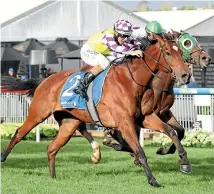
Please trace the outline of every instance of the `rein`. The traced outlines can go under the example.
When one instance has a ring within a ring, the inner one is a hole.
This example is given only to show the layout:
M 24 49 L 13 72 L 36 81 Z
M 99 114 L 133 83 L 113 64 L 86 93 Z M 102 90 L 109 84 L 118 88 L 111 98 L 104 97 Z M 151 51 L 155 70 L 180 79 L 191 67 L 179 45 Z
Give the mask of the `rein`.
M 166 59 L 164 54 L 163 53 L 163 47 L 166 45 L 164 44 L 162 45 L 160 45 L 160 53 L 158 57 L 158 60 L 157 60 L 153 57 L 149 55 L 144 51 L 142 51 L 146 56 L 155 62 L 158 66 L 162 66 L 164 68 L 170 73 L 174 72 L 173 71 L 170 66 L 168 61 Z M 136 80 L 133 75 L 129 66 L 128 61 L 129 60 L 126 60 L 126 65 L 132 79 L 136 84 L 142 87 L 146 87 L 146 85 L 143 85 Z M 153 76 L 158 78 L 162 80 L 164 79 L 162 78 L 157 75 L 159 73 L 154 73 L 150 67 L 142 57 L 142 59 L 143 63 L 152 74 Z M 163 65 L 159 62 L 160 58 L 163 54 L 163 57 L 166 63 L 169 68 L 169 69 Z M 122 61 L 123 63 L 125 59 L 127 59 L 126 56 L 125 56 Z
M 174 72 L 173 71 L 169 64 L 168 63 L 163 53 L 163 47 L 166 45 L 164 44 L 162 45 L 160 45 L 160 49 L 161 51 L 159 55 L 158 60 L 157 60 L 153 57 L 149 55 L 144 51 L 142 51 L 146 56 L 152 60 L 159 66 L 161 66 L 165 69 L 170 73 Z M 168 68 L 161 64 L 159 61 L 162 54 L 163 54 L 163 57 L 168 67 Z

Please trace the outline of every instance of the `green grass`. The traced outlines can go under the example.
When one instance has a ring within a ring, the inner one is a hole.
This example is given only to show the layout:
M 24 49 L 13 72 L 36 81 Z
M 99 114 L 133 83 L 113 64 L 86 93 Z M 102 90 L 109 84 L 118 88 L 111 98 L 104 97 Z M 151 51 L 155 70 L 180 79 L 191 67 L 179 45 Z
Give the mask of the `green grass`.
M 92 151 L 90 145 L 84 138 L 72 138 L 70 142 L 64 147 L 60 151 L 57 156 L 56 167 L 57 179 L 50 179 L 47 163 L 46 149 L 49 142 L 46 141 L 38 143 L 27 141 L 23 141 L 17 145 L 7 159 L 6 163 L 2 163 L 1 173 L 2 183 L 2 194 L 150 194 L 148 193 L 157 194 L 197 194 L 214 193 L 214 149 L 208 149 L 190 148 L 186 149 L 194 172 L 190 175 L 182 174 L 179 170 L 179 159 L 177 154 L 166 156 L 157 156 L 155 153 L 158 148 L 145 147 L 145 151 L 152 171 L 158 182 L 164 186 L 163 188 L 152 188 L 147 182 L 143 169 L 134 165 L 130 156 L 126 153 L 120 153 L 106 147 L 102 146 L 102 158 L 101 163 L 97 165 L 91 164 L 90 157 Z M 2 145 L 3 149 L 10 142 L 2 139 Z

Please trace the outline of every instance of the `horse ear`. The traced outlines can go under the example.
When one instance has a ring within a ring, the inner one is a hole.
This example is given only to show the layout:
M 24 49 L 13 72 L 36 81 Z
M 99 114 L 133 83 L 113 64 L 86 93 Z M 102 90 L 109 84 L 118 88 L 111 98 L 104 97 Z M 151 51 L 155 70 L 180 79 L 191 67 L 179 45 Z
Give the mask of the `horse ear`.
M 181 33 L 173 30 L 172 28 L 171 30 L 173 35 L 177 37 L 179 37 Z

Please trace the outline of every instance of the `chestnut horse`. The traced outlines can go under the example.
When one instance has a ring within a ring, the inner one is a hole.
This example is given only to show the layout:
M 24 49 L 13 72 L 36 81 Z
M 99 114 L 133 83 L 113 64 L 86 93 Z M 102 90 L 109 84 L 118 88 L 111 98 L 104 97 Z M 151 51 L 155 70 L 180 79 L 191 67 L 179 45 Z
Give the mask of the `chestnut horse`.
M 178 122 L 170 110 L 174 102 L 175 96 L 174 97 L 173 86 L 175 81 L 171 75 L 161 71 L 157 74 L 164 80 L 164 82 L 154 76 L 149 88 L 145 92 L 142 99 L 142 106 L 143 108 L 141 118 L 136 121 L 139 126 L 143 127 L 148 128 L 148 124 L 144 120 L 148 118 L 148 115 L 154 117 L 153 115 L 157 115 L 162 122 L 171 126 L 177 133 L 179 140 L 183 140 L 185 130 Z M 194 65 L 198 65 L 202 68 L 208 66 L 211 60 L 211 58 L 204 50 L 200 48 L 199 44 L 196 42 L 191 52 L 190 51 L 187 59 L 186 57 L 186 62 L 191 63 Z M 119 138 L 120 134 L 116 134 L 116 130 L 111 135 L 125 145 L 122 147 L 116 144 L 105 144 L 111 147 L 113 147 L 117 150 L 131 151 L 127 144 L 121 139 L 122 137 Z M 172 34 L 169 33 L 167 34 L 168 38 L 176 40 L 178 45 L 181 45 L 180 38 L 186 33 L 182 32 L 180 33 L 172 30 Z M 176 149 L 174 144 L 169 148 L 160 148 L 157 152 L 157 154 L 165 155 L 166 154 L 171 154 L 175 153 Z M 153 98 L 153 105 L 148 106 L 148 99 L 150 99 Z M 189 36 L 185 41 L 194 41 L 193 37 Z M 150 122 L 150 127 L 152 124 Z M 138 130 L 138 135 L 140 133 Z M 152 121 L 155 119 L 151 119 Z M 151 113 L 151 115 L 148 114 Z
M 135 127 L 135 120 L 140 114 L 141 110 L 140 102 L 146 87 L 153 75 L 153 73 L 159 70 L 169 73 L 174 73 L 176 77 L 181 83 L 185 84 L 189 82 L 190 74 L 189 70 L 182 60 L 180 50 L 173 49 L 176 47 L 176 43 L 165 40 L 156 36 L 158 42 L 145 49 L 143 58 L 134 58 L 131 60 L 116 66 L 112 66 L 108 73 L 104 83 L 102 96 L 97 108 L 101 122 L 106 127 L 114 129 L 119 129 L 122 135 L 128 144 L 132 149 L 139 162 L 143 166 L 149 182 L 152 186 L 156 187 L 160 186 L 154 177 L 148 165 L 145 154 L 139 143 Z M 86 122 L 91 123 L 92 121 L 87 111 L 76 109 L 66 109 L 61 107 L 60 100 L 60 93 L 63 86 L 68 77 L 75 72 L 70 71 L 63 71 L 49 77 L 42 82 L 35 91 L 33 99 L 29 109 L 28 116 L 23 125 L 19 128 L 17 130 L 6 149 L 1 155 L 1 162 L 5 161 L 7 157 L 15 145 L 27 134 L 35 127 L 42 122 L 52 114 L 54 114 L 55 118 L 59 124 L 59 131 L 55 139 L 48 145 L 48 156 L 49 168 L 51 177 L 56 177 L 55 168 L 55 157 L 60 148 L 67 143 L 75 131 L 81 124 Z M 188 161 L 186 154 L 182 159 L 183 160 Z M 171 136 L 171 129 L 167 128 L 168 132 Z M 175 141 L 179 140 L 174 137 Z M 179 142 L 177 145 L 180 146 Z
M 185 130 L 178 122 L 170 110 L 174 102 L 174 98 L 173 86 L 175 82 L 174 77 L 170 73 L 166 73 L 160 70 L 158 73 L 159 78 L 155 76 L 148 86 L 144 94 L 141 103 L 142 110 L 141 108 L 142 113 L 139 118 L 136 119 L 135 123 L 139 126 L 148 128 L 164 132 L 168 131 L 165 129 L 159 129 L 162 128 L 171 127 L 175 130 L 180 141 L 183 139 Z M 190 47 L 191 46 L 193 47 L 191 51 L 186 55 L 186 62 L 190 62 L 194 65 L 198 65 L 202 67 L 206 67 L 210 63 L 211 59 L 209 55 L 202 49 L 194 38 L 185 32 L 180 32 L 172 31 L 172 35 L 170 32 L 166 35 L 168 39 L 176 41 L 178 46 L 182 46 L 181 38 L 185 35 L 185 40 L 183 44 Z M 132 150 L 125 141 L 118 130 L 110 130 L 110 135 L 122 145 L 114 143 L 104 142 L 104 145 L 111 147 L 118 151 L 125 151 L 132 152 Z M 157 154 L 165 155 L 166 154 L 172 154 L 176 151 L 176 147 L 174 144 L 169 148 L 160 148 L 157 152 Z M 87 132 L 86 127 L 82 127 L 80 131 L 82 134 L 90 143 L 94 141 L 93 137 Z M 189 173 L 191 172 L 191 168 L 188 163 L 182 163 L 180 169 L 182 172 Z M 90 70 L 91 66 L 85 66 L 81 69 L 84 71 Z M 138 138 L 140 133 L 140 129 L 138 126 L 137 132 Z M 157 126 L 157 123 L 159 123 L 159 128 L 152 127 L 153 125 Z M 184 54 L 186 49 L 188 53 L 188 47 L 184 47 Z M 185 152 L 180 154 L 180 157 L 186 153 Z M 138 166 L 139 162 L 135 160 L 135 162 Z M 149 123 L 149 127 L 145 120 Z M 155 125 L 154 120 L 156 120 Z

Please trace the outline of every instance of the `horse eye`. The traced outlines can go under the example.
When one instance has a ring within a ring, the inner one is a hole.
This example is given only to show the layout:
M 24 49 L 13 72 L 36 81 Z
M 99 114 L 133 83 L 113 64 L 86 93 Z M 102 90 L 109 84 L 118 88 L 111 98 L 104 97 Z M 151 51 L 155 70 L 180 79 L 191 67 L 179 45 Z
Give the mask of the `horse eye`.
M 166 53 L 165 51 L 166 55 L 170 56 L 171 54 L 171 52 L 167 50 L 166 49 Z

